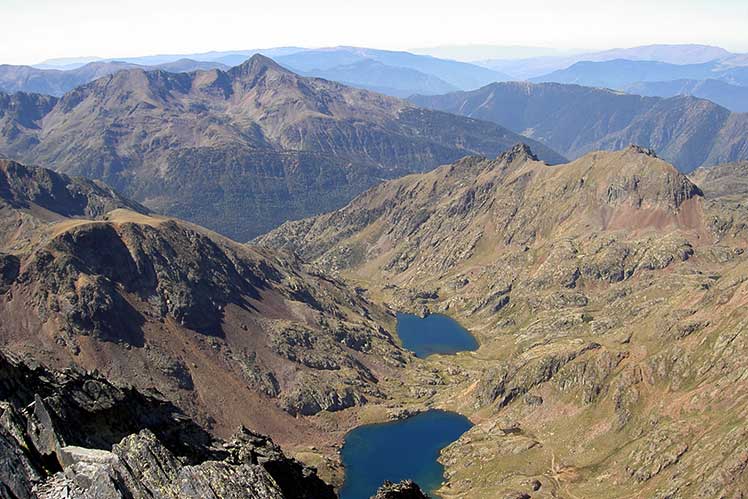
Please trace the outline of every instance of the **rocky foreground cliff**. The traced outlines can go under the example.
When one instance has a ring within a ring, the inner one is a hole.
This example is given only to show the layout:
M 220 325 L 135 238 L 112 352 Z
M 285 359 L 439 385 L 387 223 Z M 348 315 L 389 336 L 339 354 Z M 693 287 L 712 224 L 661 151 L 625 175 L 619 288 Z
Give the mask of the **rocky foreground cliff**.
M 736 166 L 708 173 L 703 189 L 647 149 L 634 146 L 618 152 L 592 152 L 571 163 L 553 167 L 538 160 L 529 148 L 520 145 L 497 159 L 467 158 L 429 173 L 409 176 L 374 187 L 337 212 L 284 225 L 257 242 L 290 250 L 361 287 L 374 300 L 423 313 L 445 312 L 463 322 L 480 339 L 479 351 L 450 356 L 435 356 L 407 371 L 404 404 L 440 406 L 468 414 L 476 425 L 442 453 L 449 483 L 441 491 L 450 497 L 478 498 L 511 497 L 742 497 L 748 494 L 746 405 L 748 260 L 748 213 Z M 710 188 L 733 185 L 725 197 Z
M 334 489 L 318 477 L 315 470 L 289 458 L 267 437 L 241 427 L 227 440 L 215 438 L 197 425 L 171 403 L 155 394 L 146 394 L 129 387 L 117 386 L 98 374 L 74 368 L 60 371 L 50 370 L 36 363 L 0 353 L 0 497 L 10 499 L 217 499 L 240 498 L 269 499 L 336 499 Z M 413 499 L 426 498 L 412 482 L 399 484 L 385 483 L 375 499 Z

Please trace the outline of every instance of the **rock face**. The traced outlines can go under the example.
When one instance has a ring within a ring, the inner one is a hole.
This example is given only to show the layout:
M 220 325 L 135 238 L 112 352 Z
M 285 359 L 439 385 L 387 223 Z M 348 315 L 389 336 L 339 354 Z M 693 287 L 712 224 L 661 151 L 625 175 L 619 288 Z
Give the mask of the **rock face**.
M 258 54 L 243 64 L 225 71 L 219 69 L 186 74 L 136 69 L 116 73 L 71 90 L 58 100 L 22 94 L 0 97 L 0 154 L 67 173 L 101 180 L 160 213 L 186 218 L 243 242 L 289 219 L 295 219 L 342 206 L 357 194 L 383 179 L 432 168 L 468 154 L 497 155 L 521 138 L 501 126 L 416 107 L 405 101 L 319 79 L 300 77 Z M 557 163 L 564 159 L 546 147 L 533 142 L 539 156 Z
M 51 371 L 0 354 L 0 487 L 3 496 L 16 499 L 70 497 L 86 499 L 155 498 L 262 498 L 335 499 L 334 490 L 319 479 L 314 471 L 285 456 L 270 439 L 242 428 L 228 441 L 216 440 L 190 420 L 172 404 L 162 399 L 127 388 L 118 387 L 102 377 L 77 370 Z
M 519 145 L 495 160 L 470 157 L 427 173 L 394 180 L 369 190 L 338 211 L 284 225 L 259 239 L 261 244 L 293 250 L 322 269 L 366 287 L 371 296 L 379 296 L 394 309 L 448 313 L 470 329 L 481 343 L 476 353 L 430 359 L 407 370 L 402 382 L 414 403 L 455 408 L 479 422 L 441 453 L 448 485 L 443 491 L 451 497 L 740 497 L 748 493 L 742 414 L 746 411 L 744 373 L 748 365 L 748 345 L 745 341 L 748 221 L 740 164 L 696 173 L 692 181 L 647 148 L 632 146 L 620 151 L 590 153 L 566 165 L 551 167 L 540 162 L 526 146 Z
M 346 419 L 306 419 L 324 411 L 337 411 L 387 399 L 388 393 L 379 380 L 397 375 L 412 358 L 397 346 L 384 326 L 393 323 L 388 313 L 336 279 L 318 273 L 292 255 L 239 244 L 188 223 L 153 215 L 141 206 L 96 183 L 10 162 L 0 163 L 0 277 L 0 346 L 59 368 L 73 364 L 90 371 L 98 370 L 114 383 L 128 383 L 141 390 L 154 389 L 215 434 L 226 438 L 240 425 L 254 428 L 291 447 L 315 445 L 326 457 L 335 455 L 334 445 L 352 422 Z M 111 434 L 109 446 L 149 424 Z M 91 448 L 92 442 L 71 440 L 67 443 Z M 173 445 L 156 432 L 160 442 L 173 450 Z
M 382 487 L 380 487 L 376 494 L 372 499 L 427 499 L 428 497 L 421 490 L 419 486 L 410 480 L 397 483 L 385 482 Z
M 652 148 L 663 158 L 672 163 L 682 171 L 689 172 L 700 166 L 748 159 L 748 115 L 730 111 L 707 100 L 681 96 L 665 99 L 657 97 L 643 97 L 605 89 L 553 83 L 508 82 L 491 84 L 474 91 L 452 93 L 439 96 L 415 96 L 410 101 L 422 106 L 498 123 L 526 136 L 543 142 L 573 160 L 593 150 L 615 150 L 634 142 Z

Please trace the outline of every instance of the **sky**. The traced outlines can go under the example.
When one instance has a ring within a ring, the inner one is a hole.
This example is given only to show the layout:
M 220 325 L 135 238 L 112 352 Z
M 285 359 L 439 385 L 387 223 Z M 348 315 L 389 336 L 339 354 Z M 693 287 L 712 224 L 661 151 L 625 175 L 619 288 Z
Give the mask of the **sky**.
M 659 43 L 698 43 L 722 46 L 733 51 L 748 51 L 748 0 L 565 0 L 561 1 L 539 0 L 368 0 L 199 0 L 0 0 L 0 64 L 34 64 L 50 58 L 86 56 L 116 57 L 292 46 L 313 47 L 349 45 L 391 49 L 473 44 L 540 46 L 561 49 L 601 49 Z

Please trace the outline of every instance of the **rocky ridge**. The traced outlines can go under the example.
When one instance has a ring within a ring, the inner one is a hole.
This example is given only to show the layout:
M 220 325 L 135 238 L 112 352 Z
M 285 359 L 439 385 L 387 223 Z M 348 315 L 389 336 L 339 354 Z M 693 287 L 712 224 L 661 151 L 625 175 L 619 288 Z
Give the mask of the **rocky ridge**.
M 401 404 L 437 406 L 467 414 L 477 424 L 441 454 L 448 478 L 443 492 L 451 497 L 738 497 L 748 491 L 743 434 L 745 351 L 743 340 L 748 216 L 736 191 L 731 199 L 711 190 L 709 182 L 697 185 L 646 148 L 634 146 L 618 152 L 592 152 L 569 164 L 551 167 L 539 160 L 522 144 L 495 160 L 467 158 L 428 173 L 409 176 L 377 186 L 336 212 L 287 224 L 259 239 L 259 243 L 291 250 L 367 291 L 369 296 L 398 310 L 448 313 L 468 327 L 482 344 L 476 352 L 433 358 L 408 370 L 402 384 L 411 389 Z
M 336 448 L 345 432 L 356 424 L 356 408 L 389 399 L 388 379 L 397 375 L 414 358 L 400 348 L 386 329 L 393 321 L 390 314 L 338 280 L 313 270 L 291 254 L 238 244 L 192 224 L 154 214 L 100 184 L 10 162 L 0 163 L 0 226 L 10 228 L 0 233 L 0 343 L 3 349 L 26 355 L 57 369 L 73 364 L 88 371 L 98 370 L 114 383 L 128 383 L 143 391 L 155 389 L 211 433 L 227 440 L 238 425 L 257 429 L 293 451 L 300 451 L 336 474 Z M 340 417 L 329 418 L 328 413 L 352 409 Z

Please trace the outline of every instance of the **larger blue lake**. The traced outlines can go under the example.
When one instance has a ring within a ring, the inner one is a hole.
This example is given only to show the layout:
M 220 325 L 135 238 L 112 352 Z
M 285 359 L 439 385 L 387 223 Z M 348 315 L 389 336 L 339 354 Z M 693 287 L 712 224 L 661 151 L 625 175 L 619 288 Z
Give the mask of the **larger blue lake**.
M 342 459 L 346 472 L 345 482 L 340 492 L 340 499 L 369 499 L 386 479 L 395 482 L 406 479 L 413 479 L 428 493 L 433 496 L 435 490 L 439 488 L 443 480 L 443 467 L 437 460 L 440 450 L 456 440 L 473 425 L 466 417 L 455 413 L 438 410 L 431 410 L 406 419 L 385 423 L 362 426 L 351 431 L 346 437 L 342 452 Z
M 478 344 L 474 337 L 456 321 L 444 315 L 438 314 L 429 315 L 424 318 L 412 314 L 398 313 L 397 318 L 397 333 L 406 349 L 412 350 L 420 359 L 432 354 L 452 354 L 462 351 L 471 351 L 478 349 Z

